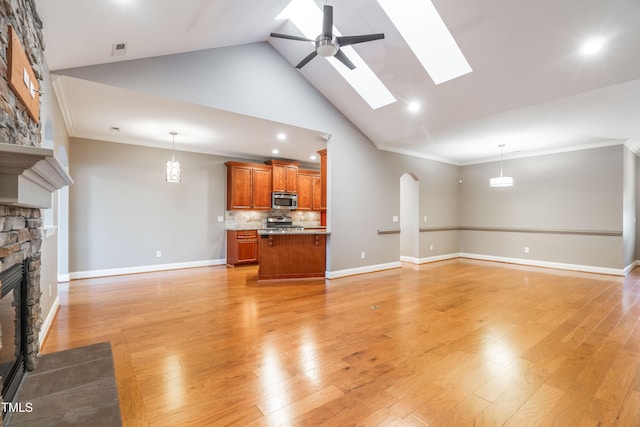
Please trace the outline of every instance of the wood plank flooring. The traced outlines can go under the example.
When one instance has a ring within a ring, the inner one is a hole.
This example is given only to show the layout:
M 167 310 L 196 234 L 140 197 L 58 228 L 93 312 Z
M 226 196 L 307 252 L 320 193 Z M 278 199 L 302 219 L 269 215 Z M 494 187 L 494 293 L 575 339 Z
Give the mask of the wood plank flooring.
M 123 422 L 125 426 L 247 425 L 252 426 L 379 426 L 640 426 L 640 272 L 634 271 L 626 278 L 540 269 L 468 260 L 454 260 L 328 281 L 320 280 L 256 283 L 257 267 L 227 268 L 223 266 L 75 281 L 60 287 L 61 307 L 43 348 L 46 353 L 108 340 L 112 345 Z

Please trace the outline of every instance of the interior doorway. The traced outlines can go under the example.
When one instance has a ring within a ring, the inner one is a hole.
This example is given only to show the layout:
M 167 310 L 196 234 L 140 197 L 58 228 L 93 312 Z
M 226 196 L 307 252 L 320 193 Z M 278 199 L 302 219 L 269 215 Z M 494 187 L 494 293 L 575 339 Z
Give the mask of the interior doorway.
M 410 262 L 416 263 L 419 258 L 419 181 L 417 177 L 410 173 L 404 173 L 400 179 L 400 260 Z

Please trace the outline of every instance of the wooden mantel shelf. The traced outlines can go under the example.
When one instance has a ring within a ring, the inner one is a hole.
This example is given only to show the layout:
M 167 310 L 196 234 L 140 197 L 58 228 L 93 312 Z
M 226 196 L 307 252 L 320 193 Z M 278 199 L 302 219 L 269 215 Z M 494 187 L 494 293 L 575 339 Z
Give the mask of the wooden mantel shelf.
M 72 179 L 55 156 L 54 151 L 50 149 L 17 145 L 13 144 L 0 143 L 0 204 L 14 206 L 34 208 L 51 208 L 51 194 L 57 190 L 74 183 Z

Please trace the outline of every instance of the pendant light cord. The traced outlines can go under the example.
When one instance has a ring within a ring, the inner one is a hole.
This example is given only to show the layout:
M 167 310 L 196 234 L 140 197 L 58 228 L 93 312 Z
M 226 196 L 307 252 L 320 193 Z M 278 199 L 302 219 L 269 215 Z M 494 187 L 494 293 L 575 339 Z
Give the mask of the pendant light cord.
M 172 161 L 175 161 L 174 153 L 175 151 L 175 137 L 177 134 L 177 132 L 170 132 L 170 133 L 172 136 Z

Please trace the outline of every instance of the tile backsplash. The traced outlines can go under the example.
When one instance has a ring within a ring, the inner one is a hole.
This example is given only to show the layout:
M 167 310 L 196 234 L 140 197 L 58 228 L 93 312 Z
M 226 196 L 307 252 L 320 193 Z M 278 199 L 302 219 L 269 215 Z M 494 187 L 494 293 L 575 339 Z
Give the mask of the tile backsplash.
M 312 211 L 294 211 L 290 212 L 272 211 L 253 211 L 227 210 L 225 214 L 225 222 L 226 229 L 236 230 L 243 229 L 262 229 L 266 228 L 266 221 L 268 216 L 275 216 L 286 215 L 291 217 L 294 226 L 301 226 L 307 228 L 320 227 L 320 212 Z

